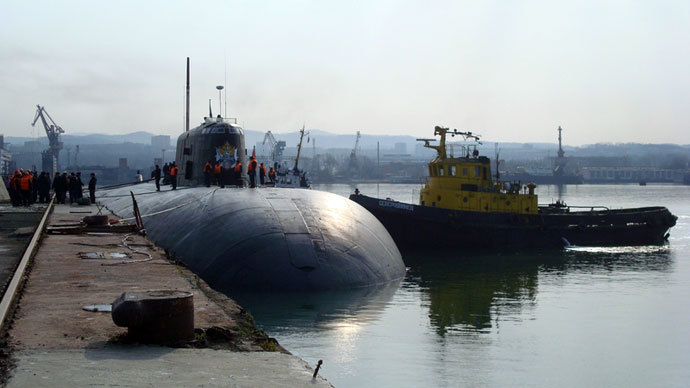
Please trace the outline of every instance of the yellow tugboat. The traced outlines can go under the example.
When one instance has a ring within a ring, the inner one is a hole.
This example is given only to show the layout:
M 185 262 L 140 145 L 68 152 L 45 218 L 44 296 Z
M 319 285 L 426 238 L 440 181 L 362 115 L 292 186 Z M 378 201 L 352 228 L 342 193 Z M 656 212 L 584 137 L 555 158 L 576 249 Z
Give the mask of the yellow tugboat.
M 668 229 L 674 226 L 677 218 L 664 207 L 653 207 L 612 210 L 602 206 L 586 207 L 587 210 L 577 211 L 561 202 L 545 206 L 539 206 L 534 184 L 523 185 L 519 182 L 502 182 L 492 176 L 490 159 L 479 155 L 476 144 L 480 144 L 479 137 L 473 134 L 436 126 L 433 134 L 441 137 L 438 146 L 430 143 L 436 139 L 419 139 L 427 147 L 437 151 L 437 155 L 429 164 L 429 180 L 421 191 L 419 205 L 365 196 L 356 191 L 350 198 L 374 214 L 386 227 L 399 246 L 467 247 L 472 248 L 531 247 L 561 247 L 565 245 L 600 246 L 661 244 L 668 238 Z M 460 157 L 447 154 L 446 139 L 448 134 L 476 142 L 474 146 L 464 146 Z

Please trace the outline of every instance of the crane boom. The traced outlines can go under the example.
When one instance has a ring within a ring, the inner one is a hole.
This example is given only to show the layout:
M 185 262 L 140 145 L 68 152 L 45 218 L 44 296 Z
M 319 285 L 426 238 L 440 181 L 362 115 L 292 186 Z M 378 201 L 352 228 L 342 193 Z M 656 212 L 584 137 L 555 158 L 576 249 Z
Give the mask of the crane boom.
M 59 137 L 64 131 L 52 118 L 45 109 L 46 108 L 39 105 L 37 105 L 36 113 L 33 121 L 31 125 L 34 126 L 40 117 L 49 141 L 49 149 L 42 152 L 43 164 L 43 170 L 52 172 L 53 174 L 59 169 L 58 164 L 59 151 L 63 148 L 63 143 L 61 142 Z
M 40 118 L 45 129 L 49 142 L 51 149 L 61 149 L 62 147 L 59 142 L 59 135 L 65 131 L 59 126 L 58 126 L 43 106 L 37 105 L 37 110 L 33 121 L 31 126 L 35 126 L 36 122 Z M 49 124 L 46 119 L 46 115 L 47 116 L 52 124 Z
M 262 144 L 265 144 L 268 140 L 271 151 L 271 155 L 274 162 L 279 162 L 282 157 L 283 151 L 286 145 L 285 141 L 277 141 L 271 131 L 268 131 L 265 135 L 264 139 Z

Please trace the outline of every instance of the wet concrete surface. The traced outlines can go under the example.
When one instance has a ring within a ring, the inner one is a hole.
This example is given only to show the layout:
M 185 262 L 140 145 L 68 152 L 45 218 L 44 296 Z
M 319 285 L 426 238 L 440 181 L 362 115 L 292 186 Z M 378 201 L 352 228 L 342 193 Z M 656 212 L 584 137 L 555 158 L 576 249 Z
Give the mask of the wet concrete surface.
M 98 386 L 137 387 L 332 387 L 324 380 L 319 378 L 312 380 L 312 371 L 305 362 L 293 356 L 276 352 L 235 352 L 224 350 L 202 349 L 176 349 L 142 346 L 133 349 L 128 347 L 116 347 L 80 350 L 23 351 L 17 353 L 18 365 L 7 387 L 75 387 Z
M 45 206 L 41 205 L 36 205 L 26 208 L 16 208 L 9 205 L 0 205 L 0 296 L 4 294 L 5 289 L 13 274 L 28 244 L 37 225 L 38 225 L 45 210 Z
M 9 386 L 88 386 L 97 385 L 138 386 L 209 386 L 220 380 L 219 386 L 290 386 L 311 385 L 311 369 L 300 359 L 287 353 L 274 341 L 256 329 L 252 318 L 232 300 L 214 291 L 188 270 L 167 259 L 164 252 L 141 235 L 128 236 L 128 245 L 151 256 L 135 254 L 122 245 L 123 233 L 87 233 L 64 235 L 47 234 L 43 236 L 6 338 L 14 368 L 8 376 L 0 376 L 0 381 L 7 379 Z M 123 292 L 157 289 L 183 290 L 194 294 L 194 323 L 199 338 L 184 349 L 178 348 L 144 346 L 127 338 L 127 329 L 115 326 L 109 313 L 85 311 L 83 306 L 112 303 Z M 48 225 L 76 223 L 90 211 L 95 215 L 96 207 L 57 205 L 48 219 Z M 79 255 L 84 252 L 102 252 L 104 259 L 86 259 Z M 128 253 L 130 259 L 112 258 L 111 253 Z M 330 387 L 327 381 L 319 378 L 314 384 Z M 230 370 L 235 370 L 237 382 L 228 379 Z

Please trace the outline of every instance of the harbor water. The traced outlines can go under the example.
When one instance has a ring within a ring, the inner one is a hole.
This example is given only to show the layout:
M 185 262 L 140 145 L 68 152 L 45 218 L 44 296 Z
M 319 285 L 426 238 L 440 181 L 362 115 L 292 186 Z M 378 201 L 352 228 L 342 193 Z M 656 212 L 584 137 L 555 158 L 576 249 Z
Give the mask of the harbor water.
M 509 386 L 534 387 L 687 387 L 690 383 L 690 186 L 654 185 L 581 185 L 537 187 L 541 204 L 561 199 L 570 205 L 603 205 L 614 208 L 662 205 L 679 217 L 666 246 L 603 248 L 570 248 L 558 251 L 483 253 L 456 251 L 402 253 L 408 272 L 403 280 L 382 287 L 337 293 L 273 295 L 232 295 L 254 315 L 258 325 L 290 351 L 313 365 L 323 359 L 320 373 L 338 388 L 388 386 L 404 387 Z M 364 184 L 356 185 L 317 185 L 313 188 L 348 196 L 358 187 L 362 194 L 416 203 L 420 185 Z

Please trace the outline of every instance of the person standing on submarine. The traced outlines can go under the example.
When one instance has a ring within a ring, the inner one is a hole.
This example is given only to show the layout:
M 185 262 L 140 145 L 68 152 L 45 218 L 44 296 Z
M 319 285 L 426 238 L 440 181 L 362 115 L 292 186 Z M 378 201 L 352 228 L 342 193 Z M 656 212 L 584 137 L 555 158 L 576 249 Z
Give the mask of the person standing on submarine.
M 256 185 L 256 178 L 257 162 L 254 155 L 252 155 L 251 159 L 248 166 L 248 172 L 250 180 L 250 187 L 255 189 Z
M 205 182 L 206 187 L 210 187 L 211 183 L 211 174 L 212 168 L 211 161 L 207 161 L 203 168 L 203 170 Z
M 97 180 L 95 173 L 92 172 L 90 175 L 90 180 L 88 185 L 90 200 L 91 204 L 95 204 L 96 202 L 95 192 L 96 188 Z
M 160 191 L 160 186 L 161 174 L 162 172 L 159 166 L 160 165 L 155 165 L 155 168 L 153 172 L 153 178 L 155 182 L 156 187 L 156 191 Z
M 242 187 L 243 186 L 242 179 L 242 165 L 239 159 L 238 159 L 235 164 L 233 168 L 235 185 L 238 187 Z
M 259 167 L 259 172 L 260 184 L 263 186 L 265 182 L 266 172 L 266 167 L 262 162 Z
M 175 163 L 176 162 L 172 162 L 170 169 L 170 181 L 172 185 L 172 190 L 176 190 L 177 184 L 177 175 L 179 170 Z
M 220 161 L 217 161 L 215 165 L 213 170 L 214 174 L 214 178 L 217 184 L 220 188 L 224 188 L 223 173 L 223 169 L 222 165 Z

